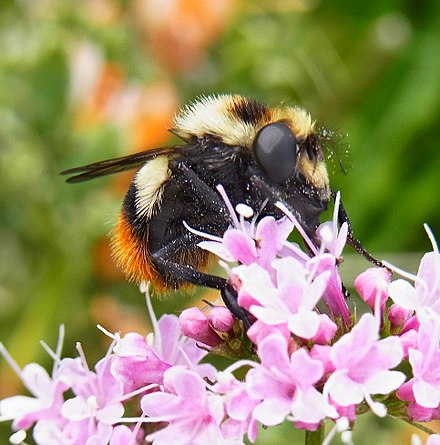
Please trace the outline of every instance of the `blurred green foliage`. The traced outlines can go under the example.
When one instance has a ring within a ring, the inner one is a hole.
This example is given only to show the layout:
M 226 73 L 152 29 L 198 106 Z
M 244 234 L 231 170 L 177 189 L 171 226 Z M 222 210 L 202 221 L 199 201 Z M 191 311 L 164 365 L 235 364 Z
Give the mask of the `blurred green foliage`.
M 190 71 L 170 74 L 145 50 L 133 19 L 132 1 L 113 2 L 118 11 L 117 19 L 100 23 L 87 16 L 87 1 L 71 2 L 66 0 L 0 2 L 0 272 L 0 337 L 21 366 L 30 361 L 50 362 L 37 343 L 42 338 L 54 345 L 59 322 L 67 324 L 66 354 L 72 353 L 75 340 L 83 341 L 92 363 L 106 348 L 90 316 L 90 296 L 110 295 L 131 313 L 144 312 L 144 302 L 135 285 L 97 275 L 94 245 L 110 230 L 123 196 L 112 191 L 108 179 L 76 186 L 67 185 L 57 173 L 66 168 L 126 153 L 127 134 L 109 121 L 81 129 L 76 122 L 77 110 L 70 97 L 71 45 L 77 41 L 93 42 L 105 59 L 121 66 L 130 81 L 144 84 L 164 78 L 174 86 L 182 103 L 202 94 L 229 92 L 249 95 L 272 104 L 282 102 L 297 103 L 307 108 L 318 122 L 340 132 L 351 151 L 352 167 L 347 175 L 336 172 L 332 178 L 333 188 L 342 190 L 342 197 L 357 235 L 372 253 L 426 251 L 430 246 L 421 224 L 427 222 L 440 238 L 440 152 L 439 147 L 440 97 L 440 4 L 437 0 L 356 2 L 337 0 L 330 2 L 307 1 L 241 2 L 224 32 Z M 260 443 L 291 443 L 292 437 L 268 432 Z M 387 429 L 376 427 L 374 443 L 402 444 L 386 435 Z M 177 311 L 175 299 L 164 301 L 158 312 Z M 371 434 L 355 443 L 372 443 Z M 0 440 L 5 443 L 6 431 Z

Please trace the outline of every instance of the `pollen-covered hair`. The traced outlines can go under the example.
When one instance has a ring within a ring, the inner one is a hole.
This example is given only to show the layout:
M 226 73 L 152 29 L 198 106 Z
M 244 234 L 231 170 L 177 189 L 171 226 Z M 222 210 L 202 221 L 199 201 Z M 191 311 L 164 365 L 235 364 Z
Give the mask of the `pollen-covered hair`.
M 174 118 L 171 131 L 182 139 L 188 141 L 208 135 L 216 137 L 228 145 L 237 146 L 251 147 L 257 133 L 264 126 L 272 122 L 282 121 L 291 128 L 297 138 L 304 139 L 313 132 L 314 124 L 309 114 L 301 108 L 288 106 L 270 107 L 254 100 L 237 95 L 226 95 L 205 96 L 182 109 Z

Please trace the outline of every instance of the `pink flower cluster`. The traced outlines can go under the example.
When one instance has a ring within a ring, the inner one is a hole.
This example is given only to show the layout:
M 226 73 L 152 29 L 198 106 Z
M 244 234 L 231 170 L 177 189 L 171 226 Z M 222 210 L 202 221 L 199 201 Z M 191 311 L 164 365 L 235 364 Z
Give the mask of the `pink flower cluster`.
M 326 419 L 332 419 L 335 426 L 323 442 L 328 444 L 336 432 L 341 432 L 344 443 L 352 443 L 350 433 L 358 414 L 369 409 L 380 417 L 389 414 L 416 421 L 440 419 L 440 256 L 434 237 L 429 233 L 434 250 L 423 257 L 416 277 L 393 267 L 368 269 L 357 277 L 354 284 L 356 291 L 372 310 L 357 315 L 349 308 L 338 270 L 348 231 L 347 225 L 337 226 L 337 201 L 333 220 L 320 225 L 313 241 L 305 234 L 293 216 L 280 204 L 287 217 L 280 220 L 269 217 L 257 218 L 247 206 L 240 205 L 230 210 L 234 224 L 221 238 L 208 235 L 199 246 L 217 255 L 237 293 L 239 305 L 248 311 L 254 322 L 245 335 L 240 324 L 225 307 L 189 308 L 178 317 L 166 314 L 157 322 L 145 287 L 154 332 L 146 338 L 136 333 L 110 335 L 113 341 L 107 355 L 90 370 L 81 348 L 79 358 L 61 358 L 61 346 L 54 351 L 45 346 L 55 361 L 52 376 L 35 363 L 20 369 L 2 346 L 0 351 L 20 376 L 31 396 L 14 396 L 0 401 L 0 420 L 11 420 L 15 443 L 24 443 L 26 432 L 31 431 L 36 444 L 136 445 L 149 441 L 156 445 L 200 445 L 208 443 L 223 445 L 243 445 L 246 436 L 252 443 L 257 439 L 259 426 L 269 427 L 286 421 L 301 429 L 315 432 Z M 202 361 L 208 352 L 236 358 L 233 364 L 221 371 Z M 286 238 L 295 229 L 300 231 L 306 250 Z M 406 278 L 391 281 L 391 269 Z M 440 436 L 433 434 L 429 439 L 430 444 L 440 443 Z
M 97 363 L 93 371 L 89 368 L 81 346 L 77 345 L 79 358 L 60 358 L 63 333 L 61 328 L 59 344 L 55 352 L 44 344 L 45 348 L 54 359 L 54 367 L 51 377 L 40 365 L 32 363 L 21 369 L 0 343 L 0 352 L 8 361 L 20 377 L 30 396 L 13 396 L 0 401 L 0 420 L 13 420 L 11 428 L 21 434 L 14 434 L 15 443 L 22 443 L 15 438 L 25 439 L 25 430 L 32 428 L 33 438 L 37 444 L 46 445 L 105 445 L 133 445 L 142 443 L 147 433 L 142 427 L 144 423 L 160 421 L 143 418 L 151 413 L 148 401 L 152 394 L 159 395 L 158 389 L 174 383 L 178 395 L 179 384 L 186 388 L 186 380 L 194 380 L 203 386 L 205 379 L 215 379 L 216 371 L 212 365 L 199 363 L 208 352 L 200 348 L 195 341 L 181 335 L 178 317 L 173 315 L 164 315 L 158 322 L 152 313 L 154 332 L 146 338 L 139 334 L 129 333 L 122 337 L 105 332 L 112 337 L 113 341 L 106 356 Z M 139 416 L 135 418 L 123 417 L 128 408 Z M 193 392 L 192 386 L 186 396 Z M 198 407 L 199 400 L 192 405 Z M 183 403 L 189 405 L 184 397 Z

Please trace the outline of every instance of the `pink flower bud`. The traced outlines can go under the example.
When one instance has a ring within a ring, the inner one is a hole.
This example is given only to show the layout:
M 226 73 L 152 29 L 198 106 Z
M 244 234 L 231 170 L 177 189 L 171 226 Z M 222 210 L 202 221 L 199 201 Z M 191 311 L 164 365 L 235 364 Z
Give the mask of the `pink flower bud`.
M 409 402 L 407 412 L 410 419 L 417 422 L 429 422 L 436 419 L 432 416 L 435 414 L 435 409 L 431 408 L 427 408 L 419 405 L 415 402 L 410 404 Z M 425 445 L 430 445 L 429 438 Z
M 378 304 L 381 312 L 383 312 L 388 295 L 388 289 L 391 279 L 391 275 L 388 269 L 376 267 L 368 269 L 357 277 L 354 283 L 354 287 L 363 300 L 368 304 L 374 312 L 377 298 L 378 300 Z
M 226 307 L 222 306 L 213 306 L 210 310 L 207 316 L 209 322 L 212 327 L 216 330 L 220 332 L 228 332 L 233 326 L 235 322 L 235 318 L 230 311 Z
M 214 330 L 209 323 L 208 319 L 200 309 L 196 307 L 186 309 L 182 312 L 179 318 L 180 326 L 182 334 L 186 336 L 209 346 L 216 346 L 221 342 L 221 338 Z
M 336 264 L 336 259 L 333 255 L 327 254 L 324 254 L 317 256 L 308 262 L 308 267 L 312 269 L 316 267 L 316 273 L 322 273 L 328 271 L 329 275 L 326 288 L 322 296 L 323 300 L 329 311 L 337 317 L 342 319 L 344 326 L 348 327 L 351 326 L 350 312 L 346 300 L 344 293 L 342 291 L 342 284 Z
M 388 318 L 391 323 L 392 327 L 403 327 L 407 321 L 411 318 L 414 312 L 413 310 L 404 309 L 400 306 L 396 304 L 392 304 L 389 309 L 388 314 Z
M 414 315 L 408 319 L 405 323 L 401 331 L 400 335 L 401 335 L 411 330 L 413 330 L 418 331 L 420 324 L 418 320 L 416 315 Z

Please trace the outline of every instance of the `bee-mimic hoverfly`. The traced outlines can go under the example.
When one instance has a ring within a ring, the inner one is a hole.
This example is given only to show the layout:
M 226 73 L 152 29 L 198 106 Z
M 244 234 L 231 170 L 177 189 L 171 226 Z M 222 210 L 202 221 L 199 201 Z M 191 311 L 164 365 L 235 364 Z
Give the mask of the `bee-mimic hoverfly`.
M 291 211 L 308 235 L 313 239 L 321 214 L 327 207 L 333 192 L 330 187 L 323 149 L 330 133 L 316 127 L 309 114 L 301 108 L 288 106 L 272 107 L 238 95 L 220 95 L 205 97 L 182 109 L 175 117 L 170 131 L 184 141 L 184 144 L 163 147 L 67 170 L 62 173 L 72 175 L 67 182 L 78 182 L 139 167 L 124 199 L 121 212 L 112 239 L 112 247 L 116 261 L 129 278 L 136 281 L 151 281 L 159 290 L 176 289 L 185 284 L 193 284 L 219 289 L 226 306 L 248 326 L 250 322 L 247 313 L 237 305 L 237 293 L 226 279 L 205 272 L 210 253 L 196 246 L 201 237 L 184 227 L 183 221 L 198 231 L 221 236 L 231 223 L 230 214 L 215 188 L 221 183 L 233 206 L 243 202 L 253 209 L 260 209 L 260 217 L 268 215 L 279 217 L 284 216 L 275 204 L 280 201 Z M 378 265 L 382 264 L 371 257 L 353 236 L 346 212 L 341 204 L 339 211 L 339 221 L 349 223 L 348 242 L 370 261 Z

